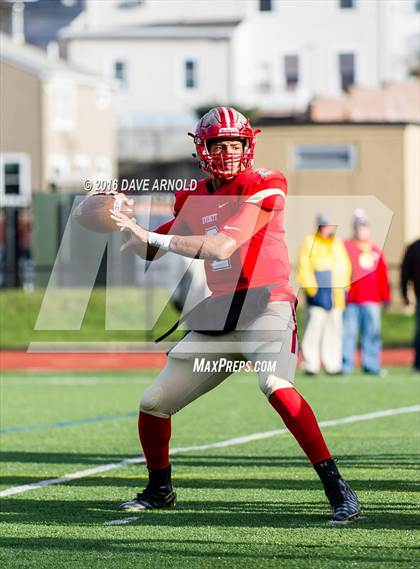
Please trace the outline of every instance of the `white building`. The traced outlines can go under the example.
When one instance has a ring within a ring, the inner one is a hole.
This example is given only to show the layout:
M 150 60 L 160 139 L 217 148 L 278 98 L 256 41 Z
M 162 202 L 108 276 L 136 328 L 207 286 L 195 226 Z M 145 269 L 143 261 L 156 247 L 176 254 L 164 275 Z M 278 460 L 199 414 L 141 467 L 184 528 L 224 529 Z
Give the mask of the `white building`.
M 266 115 L 288 115 L 305 113 L 310 100 L 316 96 L 337 96 L 351 84 L 371 87 L 406 80 L 417 60 L 419 45 L 420 0 L 98 0 L 86 0 L 86 9 L 61 35 L 64 50 L 69 61 L 120 80 L 120 87 L 115 102 L 120 127 L 119 140 L 119 157 L 143 160 L 183 156 L 192 146 L 183 133 L 195 123 L 194 108 L 207 103 L 230 103 L 257 108 Z

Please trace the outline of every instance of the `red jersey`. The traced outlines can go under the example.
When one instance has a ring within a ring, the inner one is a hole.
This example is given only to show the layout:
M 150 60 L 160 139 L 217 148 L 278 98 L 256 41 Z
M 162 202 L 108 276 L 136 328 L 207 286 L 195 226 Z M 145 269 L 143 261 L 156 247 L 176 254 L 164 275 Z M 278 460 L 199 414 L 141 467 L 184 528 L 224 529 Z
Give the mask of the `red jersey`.
M 280 172 L 264 169 L 244 170 L 232 180 L 224 182 L 216 191 L 209 179 L 199 181 L 195 191 L 184 190 L 176 194 L 173 219 L 157 228 L 155 232 L 185 235 L 208 235 L 223 232 L 236 240 L 239 247 L 228 260 L 205 260 L 207 283 L 214 296 L 222 296 L 239 289 L 272 286 L 271 301 L 295 301 L 295 296 L 289 285 L 290 269 L 287 249 L 284 239 L 284 214 L 287 185 L 286 179 Z M 270 221 L 260 228 L 255 222 L 255 214 L 259 215 L 259 208 L 262 212 L 270 212 Z M 249 224 L 252 215 L 253 222 Z
M 371 241 L 363 241 L 349 240 L 345 242 L 345 246 L 351 261 L 352 267 L 351 286 L 346 299 L 346 303 L 385 302 L 390 302 L 390 291 L 387 266 L 380 248 Z

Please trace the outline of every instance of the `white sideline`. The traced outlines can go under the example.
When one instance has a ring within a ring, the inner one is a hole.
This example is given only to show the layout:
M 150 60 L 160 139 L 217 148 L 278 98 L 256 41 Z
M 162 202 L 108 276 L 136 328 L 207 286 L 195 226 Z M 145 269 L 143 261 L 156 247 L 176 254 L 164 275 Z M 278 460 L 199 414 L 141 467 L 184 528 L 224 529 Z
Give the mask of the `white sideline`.
M 11 487 L 0 492 L 0 497 L 5 497 L 41 488 L 45 486 L 64 483 L 92 475 L 109 471 L 113 469 L 135 464 L 144 463 L 146 458 L 140 456 L 91 468 L 70 473 L 58 478 L 47 479 L 34 483 Z M 173 448 L 170 453 L 171 455 L 184 452 L 204 450 L 215 448 L 221 448 L 243 444 L 254 441 L 269 438 L 287 433 L 287 429 L 272 430 L 274 431 L 259 432 L 243 436 L 206 444 L 186 447 Z M 389 409 L 358 415 L 353 415 L 339 419 L 320 421 L 319 424 L 322 427 L 336 426 L 403 414 L 416 412 L 420 411 L 420 405 L 414 405 L 412 406 Z

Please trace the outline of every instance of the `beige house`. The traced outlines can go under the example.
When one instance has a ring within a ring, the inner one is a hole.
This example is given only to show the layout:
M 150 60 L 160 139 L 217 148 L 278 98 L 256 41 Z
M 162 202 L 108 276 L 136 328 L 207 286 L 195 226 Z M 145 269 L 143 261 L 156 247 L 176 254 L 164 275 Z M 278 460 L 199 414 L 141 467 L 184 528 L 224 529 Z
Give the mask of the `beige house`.
M 112 83 L 90 73 L 83 72 L 32 46 L 15 44 L 9 36 L 0 33 L 1 124 L 0 129 L 0 195 L 1 205 L 18 206 L 30 205 L 32 192 L 42 192 L 54 189 L 80 191 L 84 180 L 110 179 L 116 172 L 115 130 L 111 105 Z
M 367 123 L 313 124 L 263 126 L 257 145 L 256 160 L 257 166 L 284 171 L 289 183 L 289 195 L 286 225 L 291 261 L 295 262 L 299 245 L 304 235 L 314 230 L 314 219 L 318 211 L 328 211 L 337 225 L 337 234 L 344 239 L 351 234 L 351 216 L 356 207 L 363 207 L 370 218 L 374 240 L 382 246 L 390 267 L 395 303 L 399 303 L 398 289 L 399 267 L 405 245 L 420 236 L 420 128 L 419 124 L 393 123 Z

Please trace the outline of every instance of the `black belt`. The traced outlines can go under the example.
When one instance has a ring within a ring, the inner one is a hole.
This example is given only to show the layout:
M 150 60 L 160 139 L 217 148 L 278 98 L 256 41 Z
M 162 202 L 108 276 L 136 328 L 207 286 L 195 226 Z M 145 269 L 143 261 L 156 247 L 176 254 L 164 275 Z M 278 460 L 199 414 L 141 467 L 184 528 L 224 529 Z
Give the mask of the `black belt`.
M 270 298 L 270 289 L 273 287 L 263 287 L 240 289 L 231 294 L 219 297 L 215 297 L 211 296 L 206 298 L 181 318 L 165 333 L 155 340 L 156 343 L 161 341 L 171 334 L 184 322 L 187 324 L 188 329 L 201 333 L 209 335 L 222 335 L 235 330 L 239 325 L 241 329 L 246 326 L 258 317 L 266 308 Z

